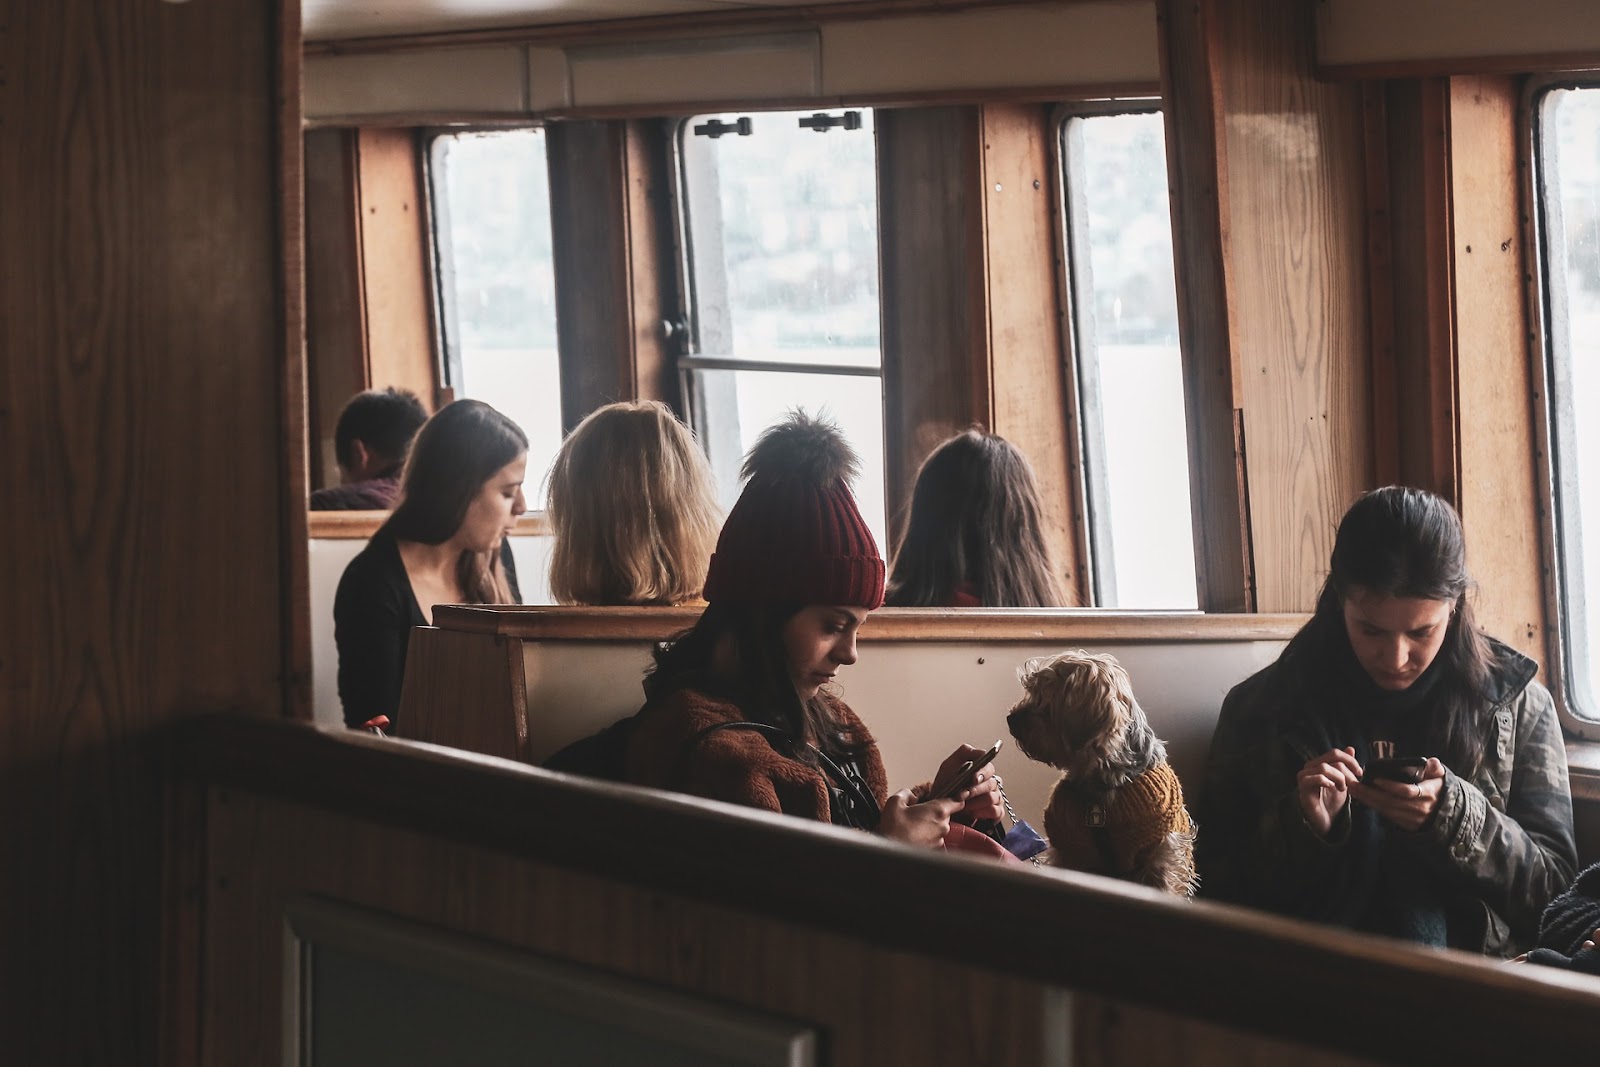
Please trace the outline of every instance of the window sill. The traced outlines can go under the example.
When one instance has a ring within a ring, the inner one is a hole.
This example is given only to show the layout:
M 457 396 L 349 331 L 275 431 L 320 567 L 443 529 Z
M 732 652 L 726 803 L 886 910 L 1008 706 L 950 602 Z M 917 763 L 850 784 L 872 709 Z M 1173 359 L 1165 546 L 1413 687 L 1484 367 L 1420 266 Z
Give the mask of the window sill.
M 1600 741 L 1568 739 L 1567 750 L 1571 792 L 1575 800 L 1600 801 Z

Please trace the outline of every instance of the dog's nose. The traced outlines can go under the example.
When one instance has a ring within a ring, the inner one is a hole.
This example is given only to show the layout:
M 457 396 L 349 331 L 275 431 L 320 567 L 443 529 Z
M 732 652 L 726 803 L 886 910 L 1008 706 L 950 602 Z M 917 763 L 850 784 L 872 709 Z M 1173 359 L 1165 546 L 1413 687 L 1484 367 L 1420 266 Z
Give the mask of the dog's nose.
M 1008 714 L 1006 718 L 1008 729 L 1014 734 L 1020 722 L 1025 716 L 1026 711 L 1018 710 Z

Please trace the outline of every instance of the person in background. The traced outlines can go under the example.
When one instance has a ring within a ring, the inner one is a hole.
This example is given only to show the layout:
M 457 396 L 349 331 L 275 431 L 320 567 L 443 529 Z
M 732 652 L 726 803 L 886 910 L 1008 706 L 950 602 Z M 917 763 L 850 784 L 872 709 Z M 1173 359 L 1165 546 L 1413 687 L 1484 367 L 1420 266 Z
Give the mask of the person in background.
M 1571 882 L 1577 862 L 1564 742 L 1551 696 L 1537 680 L 1535 662 L 1479 631 L 1473 616 L 1463 528 L 1449 503 L 1422 490 L 1388 486 L 1357 499 L 1339 524 L 1327 577 L 1313 615 L 1274 663 L 1232 689 L 1224 702 L 1211 747 L 1198 819 L 1201 895 L 1423 944 L 1511 957 L 1534 941 L 1545 906 Z
M 529 442 L 516 423 L 483 402 L 462 399 L 445 407 L 422 426 L 405 469 L 399 502 L 389 518 L 345 569 L 336 592 L 334 607 L 339 693 L 347 726 L 362 727 L 384 717 L 392 730 L 404 731 L 396 720 L 411 628 L 431 624 L 434 605 L 521 603 L 507 535 L 526 508 L 523 491 Z
M 368 390 L 354 396 L 343 408 L 335 426 L 335 451 L 341 474 L 341 485 L 315 490 L 310 497 L 310 510 L 391 510 L 399 493 L 401 471 L 414 435 L 427 419 L 427 413 L 414 393 L 392 387 L 381 390 Z
M 1065 603 L 1045 544 L 1038 492 L 1031 467 L 1020 451 L 1000 436 L 971 429 L 947 439 L 927 457 L 918 472 L 905 525 L 888 584 L 886 604 L 899 607 L 1058 607 Z
M 856 631 L 882 600 L 885 567 L 849 488 L 859 462 L 835 427 L 797 412 L 763 433 L 744 461 L 745 488 L 724 524 L 705 582 L 706 608 L 695 625 L 658 652 L 644 686 L 647 702 L 635 718 L 627 743 L 624 772 L 630 781 L 871 831 L 912 844 L 939 848 L 952 833 L 951 818 L 999 819 L 1000 801 L 992 766 L 985 764 L 957 777 L 955 770 L 982 753 L 963 745 L 940 768 L 936 781 L 962 783 L 952 798 L 930 798 L 910 788 L 889 796 L 882 757 L 865 723 L 831 691 L 837 670 L 856 661 Z
M 661 402 L 641 401 L 608 404 L 591 413 L 566 437 L 551 469 L 548 490 L 548 515 L 554 536 L 550 573 L 550 590 L 557 603 L 596 605 L 678 605 L 698 600 L 721 520 L 710 465 L 691 433 Z

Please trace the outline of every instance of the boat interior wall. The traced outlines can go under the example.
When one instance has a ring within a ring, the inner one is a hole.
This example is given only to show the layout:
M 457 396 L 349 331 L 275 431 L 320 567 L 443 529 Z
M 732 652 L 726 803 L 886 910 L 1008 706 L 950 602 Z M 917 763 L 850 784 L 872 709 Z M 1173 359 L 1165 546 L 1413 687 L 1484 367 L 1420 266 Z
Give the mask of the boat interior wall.
M 338 657 L 334 637 L 333 604 L 339 581 L 346 566 L 365 546 L 365 540 L 345 537 L 311 537 L 309 547 L 313 693 L 312 704 L 314 722 L 343 726 L 342 711 L 337 688 Z M 547 534 L 513 535 L 511 542 L 524 603 L 551 604 L 548 584 L 549 562 L 554 540 Z
M 597 41 L 561 46 L 537 43 L 487 43 L 472 47 L 309 55 L 305 67 L 305 107 L 310 121 L 333 122 L 385 116 L 502 118 L 594 110 L 743 106 L 764 101 L 819 102 L 971 91 L 1039 91 L 1041 95 L 1148 91 L 1160 80 L 1154 3 L 1141 1 L 1030 6 L 806 24 L 777 32 L 628 41 L 624 30 Z
M 1442 74 L 1506 70 L 1590 68 L 1600 64 L 1600 10 L 1589 0 L 1520 0 L 1516 4 L 1497 0 L 1324 0 L 1317 4 L 1317 64 L 1327 72 L 1364 76 L 1425 73 Z
M 562 776 L 482 757 L 303 726 L 216 717 L 176 734 L 173 763 L 185 778 L 178 868 L 193 880 L 174 885 L 175 961 L 167 1004 L 197 1045 L 193 1062 L 280 1064 L 309 1021 L 284 1000 L 307 962 L 304 943 L 285 939 L 285 921 L 307 912 L 392 924 L 461 943 L 457 982 L 473 962 L 512 953 L 623 977 L 697 1002 L 771 1013 L 818 1031 L 830 1064 L 945 1064 L 1292 1063 L 1321 1067 L 1367 1062 L 1579 1062 L 1589 1054 L 1600 1013 L 1594 980 L 1550 968 L 1504 968 L 1459 953 L 1415 951 L 1401 944 L 1159 893 L 1082 874 L 980 863 L 911 849 L 855 832 L 699 800 Z M 398 966 L 429 967 L 423 956 L 393 956 L 398 937 L 381 950 Z M 1327 1027 L 1330 1002 L 1358 1024 Z M 1416 1027 L 1417 1018 L 1461 1018 L 1459 1026 Z
M 621 19 L 650 19 L 699 12 L 730 14 L 796 6 L 785 0 L 380 0 L 303 0 L 305 38 L 310 41 L 430 34 L 468 33 L 544 25 L 559 25 Z M 806 9 L 847 3 L 851 0 L 803 0 Z

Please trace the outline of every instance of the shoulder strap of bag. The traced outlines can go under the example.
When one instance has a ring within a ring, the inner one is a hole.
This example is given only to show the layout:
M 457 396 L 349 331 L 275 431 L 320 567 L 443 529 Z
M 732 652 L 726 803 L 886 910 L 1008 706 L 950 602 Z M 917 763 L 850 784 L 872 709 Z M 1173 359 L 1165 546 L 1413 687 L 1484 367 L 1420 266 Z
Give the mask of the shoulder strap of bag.
M 789 731 L 767 724 L 750 721 L 732 721 L 713 724 L 698 731 L 685 742 L 676 759 L 670 780 L 676 785 L 685 779 L 689 754 L 704 739 L 722 730 L 735 729 L 751 730 L 760 733 L 776 751 L 785 754 L 785 748 L 791 752 L 799 744 L 804 744 L 816 757 L 826 776 L 837 788 L 846 793 L 860 806 L 870 824 L 861 828 L 874 829 L 881 817 L 881 810 L 876 800 L 857 774 L 852 774 L 816 746 L 797 741 Z

